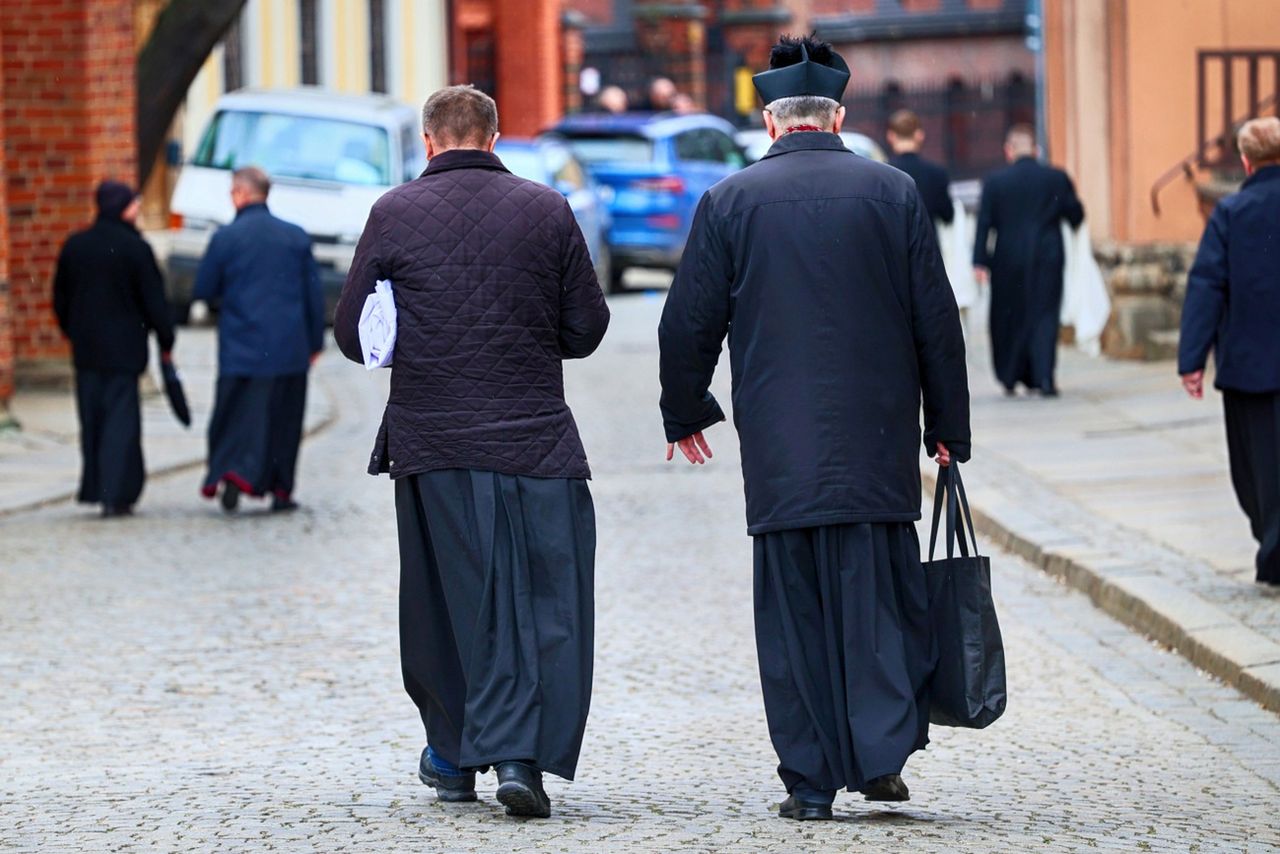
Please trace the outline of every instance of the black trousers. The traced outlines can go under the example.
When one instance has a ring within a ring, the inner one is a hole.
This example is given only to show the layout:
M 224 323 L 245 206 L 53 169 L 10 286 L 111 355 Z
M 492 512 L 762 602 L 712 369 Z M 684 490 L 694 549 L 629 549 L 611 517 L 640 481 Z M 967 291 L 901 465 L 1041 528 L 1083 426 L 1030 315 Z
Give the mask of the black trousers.
M 1029 388 L 1047 391 L 1055 388 L 1056 357 L 1061 315 L 1063 263 L 1047 260 L 1016 273 L 993 271 L 989 324 L 994 372 L 1001 384 L 1010 390 L 1020 383 Z
M 405 688 L 419 709 L 429 745 L 445 759 L 463 768 L 483 768 L 505 760 L 523 760 L 568 780 L 574 777 L 590 703 L 593 664 L 595 519 L 591 495 L 584 480 L 531 478 L 468 470 L 446 470 L 398 478 L 395 487 L 401 566 L 400 609 L 401 660 Z
M 1255 394 L 1225 390 L 1223 394 L 1231 477 L 1238 500 L 1250 522 L 1252 533 L 1259 546 L 1256 558 L 1256 580 L 1280 585 L 1280 392 Z
M 219 482 L 228 481 L 254 497 L 271 494 L 287 499 L 294 491 L 298 456 L 303 432 L 307 389 L 307 373 L 271 377 L 218 377 L 215 404 L 209 428 L 209 466 L 202 491 L 207 496 L 214 496 Z
M 78 497 L 78 502 L 130 506 L 138 502 L 145 480 L 138 375 L 130 373 L 111 373 L 77 369 L 76 374 L 76 396 L 81 438 L 82 474 Z
M 758 656 L 767 722 L 780 762 L 778 772 L 789 792 L 799 787 L 822 791 L 857 790 L 876 777 L 900 772 L 910 754 L 928 744 L 928 685 L 937 657 L 928 614 L 928 593 L 913 523 L 875 523 L 818 527 L 755 536 L 755 618 Z

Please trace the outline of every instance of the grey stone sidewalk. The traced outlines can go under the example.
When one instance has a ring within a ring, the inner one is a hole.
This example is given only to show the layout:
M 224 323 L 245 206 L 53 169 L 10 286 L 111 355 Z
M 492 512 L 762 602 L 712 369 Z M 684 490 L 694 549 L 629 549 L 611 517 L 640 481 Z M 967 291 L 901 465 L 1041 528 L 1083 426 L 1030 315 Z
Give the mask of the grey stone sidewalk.
M 72 387 L 20 389 L 11 402 L 11 412 L 22 429 L 0 431 L 0 516 L 43 504 L 72 500 L 78 485 L 80 466 L 78 429 Z M 175 355 L 192 412 L 192 425 L 186 430 L 176 421 L 159 386 L 159 370 L 154 351 L 149 368 L 150 380 L 144 380 L 143 415 L 144 456 L 149 476 L 201 465 L 206 455 L 206 428 L 211 411 L 216 375 L 216 331 L 210 328 L 180 328 Z M 323 377 L 341 358 L 333 348 L 319 361 L 308 395 L 306 431 L 313 432 L 331 421 L 336 411 Z
M 1202 401 L 1192 401 L 1182 391 L 1172 362 L 1140 363 L 1090 359 L 1067 347 L 1060 350 L 1060 399 L 1005 398 L 992 377 L 983 338 L 975 334 L 969 350 L 976 444 L 974 461 L 964 469 L 969 493 L 985 534 L 1088 594 L 1105 610 L 1190 658 L 1193 662 L 1272 709 L 1280 712 L 1280 591 L 1253 583 L 1254 542 L 1230 485 L 1220 396 L 1211 390 Z M 924 465 L 927 481 L 933 466 Z

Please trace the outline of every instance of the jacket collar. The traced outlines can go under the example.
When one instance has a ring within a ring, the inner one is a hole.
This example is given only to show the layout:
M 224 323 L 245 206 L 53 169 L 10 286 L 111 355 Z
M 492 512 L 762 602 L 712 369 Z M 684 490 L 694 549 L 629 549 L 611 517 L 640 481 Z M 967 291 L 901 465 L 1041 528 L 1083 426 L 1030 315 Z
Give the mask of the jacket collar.
M 1243 182 L 1241 189 L 1247 188 L 1259 184 L 1264 184 L 1280 180 L 1280 165 L 1268 165 L 1258 170 Z
M 104 225 L 108 227 L 123 229 L 135 234 L 141 234 L 135 224 L 127 222 L 119 217 L 104 215 L 99 213 L 95 220 L 95 225 Z
M 808 150 L 819 150 L 848 151 L 840 137 L 834 133 L 813 131 L 800 131 L 784 134 L 773 142 L 766 155 L 761 160 L 797 151 Z
M 254 214 L 260 212 L 266 213 L 269 212 L 266 202 L 259 202 L 247 205 L 240 209 L 236 212 L 235 219 L 241 218 L 242 216 Z
M 487 169 L 498 171 L 508 171 L 499 158 L 491 152 L 472 149 L 453 149 L 438 154 L 430 160 L 423 176 L 456 169 L 474 168 Z

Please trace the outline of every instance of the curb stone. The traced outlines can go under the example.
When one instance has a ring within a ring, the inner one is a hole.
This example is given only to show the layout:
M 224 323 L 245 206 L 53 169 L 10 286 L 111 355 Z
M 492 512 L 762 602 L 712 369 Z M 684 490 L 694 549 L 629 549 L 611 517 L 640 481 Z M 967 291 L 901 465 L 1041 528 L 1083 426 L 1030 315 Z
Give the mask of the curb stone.
M 1088 596 L 1095 605 L 1119 621 L 1187 658 L 1197 667 L 1238 690 L 1271 711 L 1280 712 L 1280 644 L 1246 626 L 1200 596 L 1181 589 L 1166 579 L 1104 548 L 1092 548 L 1064 530 L 1060 532 L 1012 505 L 1002 508 L 999 496 L 989 503 L 970 501 L 975 528 L 995 546 L 1013 553 Z M 922 483 L 930 496 L 937 483 L 931 466 L 922 469 Z

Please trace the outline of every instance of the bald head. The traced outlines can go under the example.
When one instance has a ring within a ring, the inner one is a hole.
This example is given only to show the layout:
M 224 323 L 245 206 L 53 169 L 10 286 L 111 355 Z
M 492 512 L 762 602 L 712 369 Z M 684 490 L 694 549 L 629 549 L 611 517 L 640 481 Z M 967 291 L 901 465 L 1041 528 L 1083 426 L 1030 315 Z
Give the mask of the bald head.
M 257 166 L 248 166 L 235 170 L 232 175 L 232 184 L 231 191 L 233 203 L 238 210 L 248 205 L 265 203 L 270 190 L 271 182 L 266 172 Z
M 1280 117 L 1264 117 L 1248 121 L 1238 131 L 1237 142 L 1246 170 L 1250 174 L 1260 167 L 1280 164 Z

